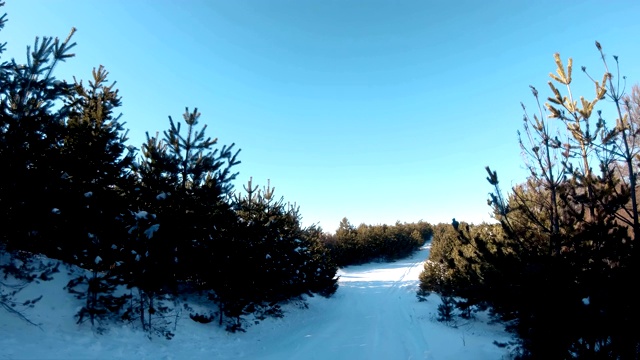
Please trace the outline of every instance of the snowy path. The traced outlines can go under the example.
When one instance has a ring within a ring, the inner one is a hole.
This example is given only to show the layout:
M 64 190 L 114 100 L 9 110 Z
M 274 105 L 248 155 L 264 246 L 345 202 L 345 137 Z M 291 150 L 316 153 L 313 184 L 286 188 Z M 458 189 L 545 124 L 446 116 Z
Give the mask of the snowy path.
M 299 314 L 295 327 L 287 330 L 278 329 L 273 336 L 264 339 L 268 344 L 256 358 L 272 360 L 281 359 L 499 359 L 506 354 L 492 344 L 493 340 L 507 340 L 499 327 L 488 327 L 484 324 L 470 324 L 454 329 L 433 320 L 438 301 L 437 297 L 430 298 L 428 302 L 418 302 L 416 295 L 419 274 L 428 255 L 428 245 L 411 257 L 391 263 L 375 263 L 349 267 L 340 270 L 340 287 L 332 300 L 312 302 L 312 308 Z
M 419 359 L 428 358 L 429 351 L 428 342 L 423 333 L 412 307 L 404 305 L 408 302 L 416 302 L 415 287 L 425 254 L 422 250 L 412 258 L 386 264 L 377 263 L 347 268 L 340 271 L 340 289 L 335 296 L 336 304 L 328 303 L 326 309 L 320 313 L 316 312 L 307 327 L 298 329 L 295 333 L 290 334 L 281 346 L 277 346 L 278 339 L 272 339 L 273 347 L 282 349 L 265 358 L 272 359 L 290 358 L 295 359 Z
M 492 344 L 493 340 L 506 341 L 510 338 L 497 325 L 487 325 L 485 321 L 476 321 L 453 328 L 434 320 L 439 299 L 433 295 L 425 302 L 417 302 L 416 294 L 418 279 L 429 250 L 428 245 L 410 258 L 390 263 L 374 263 L 340 269 L 340 287 L 332 298 L 326 299 L 318 296 L 308 299 L 309 309 L 301 309 L 299 305 L 291 304 L 284 307 L 285 317 L 280 319 L 267 319 L 256 325 L 249 326 L 246 333 L 231 334 L 212 324 L 203 325 L 193 322 L 185 314 L 180 318 L 175 338 L 170 341 L 155 338 L 151 342 L 141 332 L 125 326 L 111 329 L 109 333 L 102 335 L 93 334 L 87 327 L 75 325 L 72 315 L 78 306 L 62 289 L 69 279 L 63 270 L 53 281 L 41 283 L 33 292 L 46 294 L 41 303 L 27 314 L 33 320 L 41 324 L 42 331 L 21 321 L 4 311 L 0 311 L 0 359 L 259 359 L 270 360 L 293 359 L 363 360 L 376 359 L 502 359 L 506 352 Z

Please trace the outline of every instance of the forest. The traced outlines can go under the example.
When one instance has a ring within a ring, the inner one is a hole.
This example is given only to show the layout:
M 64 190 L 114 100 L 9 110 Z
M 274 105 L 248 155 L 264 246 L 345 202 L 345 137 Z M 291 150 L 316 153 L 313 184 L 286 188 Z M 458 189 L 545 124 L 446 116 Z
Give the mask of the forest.
M 640 276 L 640 254 L 634 238 L 640 233 L 637 174 L 640 163 L 640 86 L 628 88 L 616 56 L 608 57 L 596 41 L 594 55 L 602 59 L 603 70 L 596 74 L 582 66 L 580 74 L 594 83 L 594 94 L 575 95 L 573 61 L 555 54 L 555 67 L 545 92 L 531 86 L 533 111 L 522 104 L 523 122 L 518 137 L 528 178 L 505 192 L 495 170 L 487 166 L 487 180 L 492 189 L 488 201 L 495 223 L 472 224 L 454 219 L 451 224 L 405 223 L 353 226 L 345 216 L 335 233 L 328 233 L 318 226 L 302 226 L 299 206 L 279 195 L 268 179 L 263 186 L 250 180 L 239 189 L 234 186 L 242 153 L 235 144 L 221 145 L 209 132 L 197 108 L 186 108 L 179 120 L 169 116 L 167 131 L 146 135 L 146 141 L 138 147 L 128 143 L 127 130 L 119 113 L 122 99 L 106 68 L 98 65 L 86 81 L 56 79 L 56 67 L 74 57 L 74 28 L 65 39 L 43 37 L 29 47 L 26 63 L 2 57 L 0 68 L 0 241 L 0 267 L 5 281 L 9 276 L 24 283 L 49 280 L 65 263 L 85 270 L 65 286 L 66 291 L 84 304 L 71 320 L 101 334 L 115 324 L 129 324 L 155 337 L 174 338 L 171 313 L 178 296 L 196 296 L 208 299 L 209 312 L 188 314 L 194 321 L 223 327 L 230 332 L 247 331 L 246 315 L 282 317 L 282 303 L 303 299 L 302 295 L 331 297 L 338 289 L 338 269 L 345 266 L 406 258 L 430 241 L 431 249 L 420 278 L 419 299 L 425 301 L 439 295 L 438 320 L 473 319 L 479 311 L 487 311 L 515 335 L 514 342 L 495 344 L 513 348 L 516 359 L 637 359 L 640 355 L 640 332 L 631 330 L 640 320 L 634 285 Z M 0 311 L 8 311 L 30 323 L 22 309 L 40 305 L 41 296 L 20 303 L 15 299 L 21 288 L 0 280 Z M 0 18 L 0 30 L 7 24 L 6 15 Z

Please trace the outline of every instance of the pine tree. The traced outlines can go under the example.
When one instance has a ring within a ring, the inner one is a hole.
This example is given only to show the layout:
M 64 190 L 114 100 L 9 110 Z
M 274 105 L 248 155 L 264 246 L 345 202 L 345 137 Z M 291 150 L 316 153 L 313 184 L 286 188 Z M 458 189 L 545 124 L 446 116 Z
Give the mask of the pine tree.
M 241 329 L 241 316 L 247 313 L 258 311 L 266 315 L 280 315 L 279 303 L 308 294 L 317 293 L 328 297 L 337 290 L 336 266 L 328 256 L 326 248 L 320 243 L 318 228 L 303 229 L 300 224 L 299 207 L 285 202 L 283 198 L 277 199 L 274 194 L 275 189 L 268 184 L 260 190 L 250 180 L 244 188 L 246 193 L 235 194 L 233 205 L 239 219 L 238 227 L 233 238 L 227 244 L 220 260 L 223 271 L 215 288 L 216 300 L 221 309 L 221 314 L 233 321 L 227 329 L 234 331 Z
M 489 200 L 509 239 L 507 250 L 491 256 L 486 248 L 478 247 L 477 255 L 506 273 L 518 273 L 519 277 L 495 278 L 495 283 L 505 290 L 501 296 L 491 300 L 498 313 L 506 319 L 514 319 L 512 326 L 522 340 L 523 354 L 527 357 L 544 358 L 595 357 L 637 358 L 640 338 L 621 330 L 638 320 L 638 308 L 629 301 L 629 284 L 637 273 L 637 257 L 633 246 L 637 223 L 637 211 L 631 189 L 635 187 L 632 174 L 626 184 L 616 173 L 614 163 L 617 157 L 626 165 L 632 143 L 629 137 L 632 131 L 621 112 L 619 91 L 614 87 L 607 67 L 602 82 L 596 82 L 596 96 L 590 101 L 580 98 L 580 104 L 572 96 L 571 59 L 565 67 L 556 53 L 557 75 L 551 74 L 550 88 L 553 94 L 544 105 L 551 119 L 559 119 L 565 135 L 550 137 L 545 113 L 539 104 L 540 116 L 525 117 L 525 132 L 531 141 L 528 145 L 521 144 L 530 161 L 530 177 L 526 185 L 515 189 L 507 201 L 500 192 L 496 173 L 488 169 L 490 182 L 496 189 Z M 596 112 L 594 106 L 607 94 L 618 100 L 618 117 L 615 130 L 608 130 L 600 112 L 595 125 L 590 119 Z M 625 212 L 626 204 L 631 204 L 631 220 L 621 221 L 620 214 Z M 555 84 L 563 85 L 568 95 L 563 95 Z M 596 43 L 597 48 L 605 60 L 600 44 Z M 538 102 L 538 92 L 533 88 L 534 96 Z M 540 294 L 551 292 L 553 297 Z M 593 164 L 599 165 L 594 171 Z
M 338 266 L 344 266 L 350 264 L 357 264 L 362 262 L 360 254 L 362 250 L 357 241 L 357 230 L 349 221 L 345 216 L 341 221 L 336 232 L 336 244 L 333 253 Z
M 0 215 L 3 219 L 2 241 L 12 249 L 18 248 L 38 252 L 51 250 L 52 244 L 46 245 L 43 235 L 50 223 L 55 220 L 56 211 L 52 199 L 62 174 L 59 168 L 59 150 L 64 122 L 70 108 L 65 105 L 60 106 L 56 102 L 64 99 L 74 89 L 65 82 L 57 80 L 53 75 L 56 65 L 75 55 L 69 52 L 76 45 L 70 41 L 76 29 L 72 29 L 68 37 L 63 41 L 49 37 L 36 38 L 33 47 L 27 47 L 27 55 L 26 64 L 20 64 L 13 59 L 0 63 L 0 164 L 4 173 L 12 175 L 0 177 Z M 7 17 L 2 16 L 0 22 L 3 27 Z
M 170 129 L 164 132 L 164 138 L 147 136 L 147 141 L 142 147 L 142 158 L 135 167 L 138 179 L 136 207 L 130 231 L 132 238 L 127 248 L 133 255 L 132 285 L 140 289 L 141 318 L 143 327 L 149 328 L 154 300 L 163 294 L 176 292 L 178 286 L 190 284 L 201 289 L 211 289 L 213 277 L 219 273 L 219 265 L 214 262 L 214 255 L 224 250 L 221 246 L 235 220 L 227 200 L 232 189 L 231 182 L 237 174 L 231 172 L 232 167 L 238 164 L 237 156 L 239 151 L 233 151 L 233 145 L 216 149 L 217 140 L 205 137 L 206 125 L 197 130 L 200 113 L 195 109 L 192 113 L 187 109 L 183 117 L 187 135 L 181 133 L 181 123 L 175 123 L 170 116 Z M 146 323 L 144 319 L 144 311 L 148 312 Z
M 114 116 L 114 110 L 122 104 L 114 84 L 107 85 L 108 72 L 101 66 L 94 70 L 88 87 L 76 81 L 74 91 L 67 100 L 70 110 L 61 149 L 62 165 L 64 173 L 64 182 L 59 194 L 59 221 L 52 235 L 59 240 L 57 249 L 61 252 L 58 257 L 65 256 L 67 261 L 81 266 L 90 272 L 71 281 L 67 288 L 87 301 L 78 314 L 78 323 L 88 319 L 95 326 L 97 320 L 116 316 L 126 300 L 123 296 L 113 296 L 117 286 L 123 282 L 118 267 L 125 261 L 120 252 L 128 235 L 124 220 L 130 206 L 126 195 L 131 191 L 133 179 L 130 174 L 134 156 L 133 149 L 124 145 L 127 139 L 123 124 L 119 122 L 120 116 Z
M 67 84 L 55 79 L 52 72 L 58 64 L 73 56 L 69 51 L 76 44 L 69 41 L 76 29 L 72 29 L 65 41 L 48 37 L 36 38 L 33 48 L 27 47 L 26 65 L 13 60 L 0 62 L 0 167 L 4 170 L 0 180 L 0 217 L 2 221 L 0 232 L 0 268 L 3 273 L 3 279 L 0 283 L 0 307 L 35 325 L 20 312 L 21 307 L 32 307 L 40 297 L 18 304 L 12 297 L 34 279 L 49 280 L 51 274 L 57 271 L 57 264 L 32 259 L 31 253 L 47 252 L 52 247 L 44 235 L 55 215 L 52 198 L 59 183 L 60 175 L 57 155 L 61 136 L 62 124 L 69 107 L 56 105 L 72 90 Z M 0 31 L 6 25 L 7 17 L 5 13 L 0 18 Z M 0 43 L 0 57 L 6 48 L 6 43 Z M 0 7 L 4 6 L 4 2 L 0 2 Z

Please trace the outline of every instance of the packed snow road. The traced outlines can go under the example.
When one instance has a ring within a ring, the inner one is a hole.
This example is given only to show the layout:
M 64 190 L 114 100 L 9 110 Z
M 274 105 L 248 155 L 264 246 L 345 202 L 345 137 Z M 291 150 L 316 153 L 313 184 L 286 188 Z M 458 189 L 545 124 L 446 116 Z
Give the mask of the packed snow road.
M 292 342 L 295 345 L 279 353 L 269 358 L 316 359 L 423 359 L 430 358 L 429 341 L 423 332 L 419 320 L 411 303 L 417 303 L 415 286 L 425 258 L 425 250 L 410 258 L 391 263 L 378 263 L 349 267 L 340 271 L 340 289 L 335 296 L 336 303 L 317 316 L 305 331 L 304 337 Z
M 497 359 L 506 358 L 506 352 L 492 344 L 493 340 L 506 341 L 509 337 L 497 326 L 489 326 L 482 322 L 461 324 L 456 329 L 435 321 L 437 306 L 440 302 L 437 296 L 431 296 L 427 302 L 419 302 L 416 296 L 419 275 L 427 258 L 430 244 L 426 246 L 409 258 L 389 263 L 373 263 L 340 269 L 340 288 L 333 298 L 327 300 L 313 301 L 309 310 L 294 314 L 300 317 L 289 324 L 286 318 L 283 325 L 286 329 L 278 329 L 273 336 L 263 339 L 267 343 L 260 354 L 254 354 L 257 358 L 270 360 L 283 359 L 468 359 Z
M 40 327 L 34 327 L 0 308 L 0 359 L 256 359 L 271 360 L 294 359 L 308 360 L 433 359 L 439 360 L 484 359 L 507 359 L 507 352 L 493 344 L 494 339 L 506 343 L 510 338 L 499 325 L 487 325 L 486 316 L 480 315 L 479 319 L 452 327 L 435 321 L 437 306 L 440 302 L 437 296 L 430 296 L 426 302 L 419 302 L 416 296 L 418 278 L 429 250 L 428 245 L 409 258 L 389 263 L 374 263 L 344 268 L 339 271 L 341 285 L 335 295 L 328 299 L 317 296 L 307 299 L 308 308 L 301 302 L 284 305 L 285 318 L 268 318 L 257 323 L 249 322 L 245 332 L 229 333 L 217 325 L 192 322 L 185 312 L 176 317 L 175 337 L 171 340 L 156 338 L 149 340 L 145 334 L 129 325 L 114 326 L 102 335 L 94 334 L 86 324 L 76 325 L 73 316 L 81 304 L 62 289 L 70 279 L 71 272 L 63 271 L 54 275 L 54 280 L 32 285 L 23 292 L 26 298 L 42 294 L 44 298 L 33 308 L 24 313 Z

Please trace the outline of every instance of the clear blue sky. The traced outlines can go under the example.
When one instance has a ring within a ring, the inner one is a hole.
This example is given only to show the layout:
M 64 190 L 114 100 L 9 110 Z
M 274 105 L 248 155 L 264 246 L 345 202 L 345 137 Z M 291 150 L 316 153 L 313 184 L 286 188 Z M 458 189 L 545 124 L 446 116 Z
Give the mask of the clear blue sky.
M 602 70 L 593 41 L 600 41 L 609 55 L 620 55 L 622 73 L 633 83 L 640 81 L 640 1 L 501 1 L 251 0 L 185 1 L 155 0 L 7 0 L 8 23 L 0 37 L 9 44 L 5 57 L 24 62 L 26 45 L 32 44 L 36 35 L 66 37 L 71 27 L 77 27 L 75 56 L 57 69 L 58 78 L 89 79 L 93 67 L 103 64 L 117 83 L 123 99 L 122 117 L 130 131 L 130 144 L 139 148 L 147 131 L 154 133 L 168 128 L 168 114 L 179 119 L 186 106 L 199 109 L 212 137 L 218 137 L 221 145 L 234 142 L 241 150 L 237 190 L 251 177 L 262 185 L 270 178 L 278 194 L 300 206 L 304 225 L 319 223 L 325 230 L 334 231 L 343 216 L 356 225 L 419 221 L 450 222 L 452 218 L 474 222 L 490 220 L 487 200 L 486 164 L 498 171 L 505 188 L 525 179 L 516 134 L 522 124 L 521 101 L 533 108 L 530 83 L 547 95 L 548 72 L 554 71 L 553 52 L 573 57 L 576 70 L 583 64 L 600 79 Z M 573 78 L 585 89 L 582 94 L 592 97 L 592 86 L 578 70 Z

